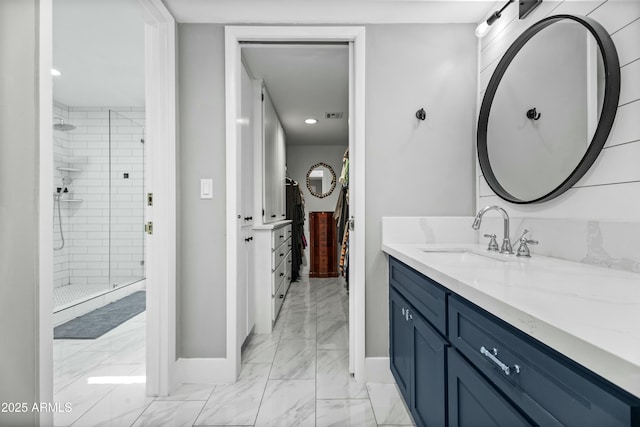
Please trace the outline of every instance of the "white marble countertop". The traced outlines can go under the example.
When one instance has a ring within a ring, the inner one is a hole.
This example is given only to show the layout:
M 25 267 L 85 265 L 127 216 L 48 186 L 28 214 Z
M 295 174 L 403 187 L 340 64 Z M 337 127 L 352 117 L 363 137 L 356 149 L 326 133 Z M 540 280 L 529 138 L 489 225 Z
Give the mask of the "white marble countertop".
M 436 244 L 414 243 L 390 243 L 383 240 L 382 251 L 392 256 L 526 333 L 586 367 L 636 396 L 640 397 L 640 274 L 632 273 L 536 255 L 529 259 L 507 256 L 508 262 L 479 255 L 487 254 L 486 245 L 449 243 Z M 472 253 L 454 253 L 424 252 L 430 248 L 466 248 Z

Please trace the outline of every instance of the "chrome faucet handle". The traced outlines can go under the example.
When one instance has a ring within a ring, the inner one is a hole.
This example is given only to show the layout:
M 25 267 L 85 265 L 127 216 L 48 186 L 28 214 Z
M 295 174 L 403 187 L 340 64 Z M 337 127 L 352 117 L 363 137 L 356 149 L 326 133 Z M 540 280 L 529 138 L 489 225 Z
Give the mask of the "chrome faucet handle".
M 520 242 L 529 231 L 528 229 L 523 229 L 523 230 L 519 237 L 518 237 L 513 241 L 513 245 L 514 245 L 518 242 Z
M 528 245 L 529 244 L 533 245 L 537 245 L 539 242 L 535 240 L 529 239 L 522 237 L 520 240 L 520 245 L 517 251 L 517 252 L 516 256 L 521 257 L 525 257 L 529 258 L 531 257 L 530 252 Z
M 484 237 L 489 238 L 491 238 L 490 239 L 487 250 L 490 251 L 498 251 L 499 249 L 498 243 L 497 243 L 495 234 L 484 234 Z

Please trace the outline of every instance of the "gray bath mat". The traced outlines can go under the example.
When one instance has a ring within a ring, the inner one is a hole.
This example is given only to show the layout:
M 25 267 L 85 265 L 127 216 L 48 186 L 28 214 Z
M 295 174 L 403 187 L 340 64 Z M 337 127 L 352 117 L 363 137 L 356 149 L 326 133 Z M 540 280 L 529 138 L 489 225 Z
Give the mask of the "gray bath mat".
M 124 322 L 145 310 L 146 304 L 146 291 L 138 291 L 123 298 L 67 322 L 54 328 L 54 339 L 94 339 L 99 337 Z

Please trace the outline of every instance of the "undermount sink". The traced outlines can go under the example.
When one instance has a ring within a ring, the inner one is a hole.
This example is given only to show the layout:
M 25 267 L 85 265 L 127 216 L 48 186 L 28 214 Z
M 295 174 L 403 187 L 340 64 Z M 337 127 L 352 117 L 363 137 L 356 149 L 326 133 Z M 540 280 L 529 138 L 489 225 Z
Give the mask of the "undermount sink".
M 482 252 L 468 248 L 446 247 L 440 248 L 422 248 L 421 251 L 429 254 L 438 255 L 445 260 L 449 259 L 450 261 L 461 262 L 480 261 L 485 262 L 489 259 L 504 262 L 514 262 L 519 260 L 512 255 L 506 255 L 498 253 L 486 252 Z

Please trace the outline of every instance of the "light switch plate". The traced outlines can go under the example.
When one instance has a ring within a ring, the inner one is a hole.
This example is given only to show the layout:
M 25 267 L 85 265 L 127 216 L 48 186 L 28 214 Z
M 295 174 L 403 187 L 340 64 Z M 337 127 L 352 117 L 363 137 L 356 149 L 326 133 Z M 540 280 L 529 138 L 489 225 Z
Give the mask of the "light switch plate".
M 213 180 L 211 179 L 201 179 L 200 182 L 200 198 L 203 199 L 212 199 L 213 197 Z

